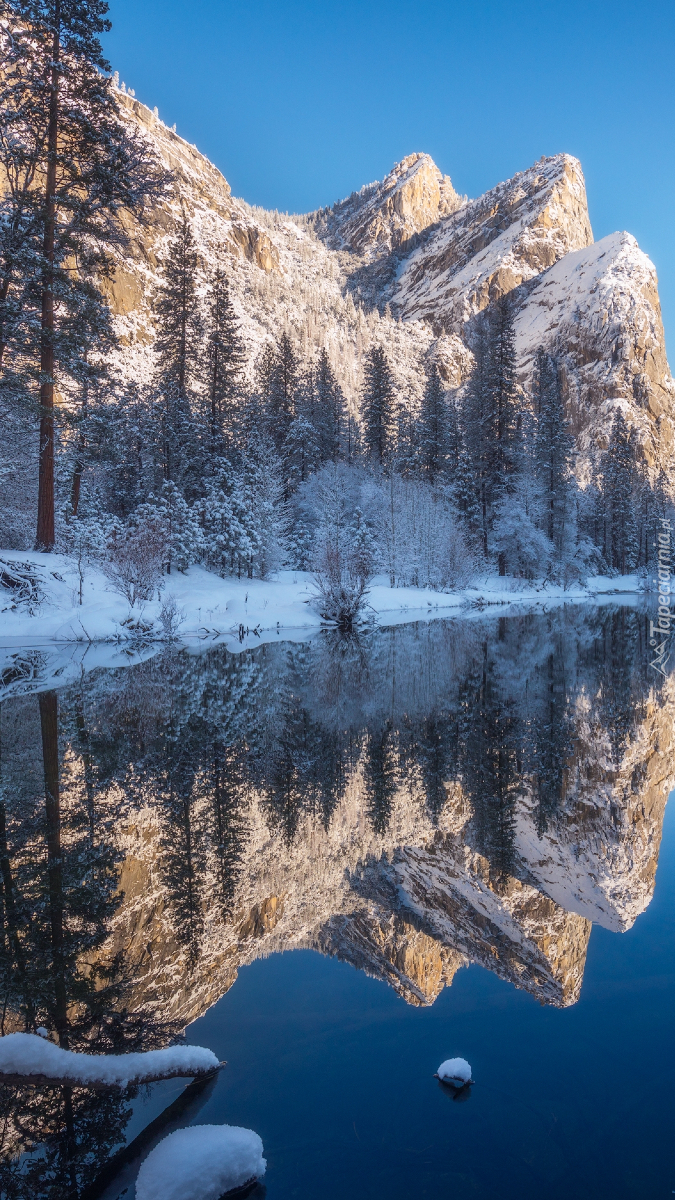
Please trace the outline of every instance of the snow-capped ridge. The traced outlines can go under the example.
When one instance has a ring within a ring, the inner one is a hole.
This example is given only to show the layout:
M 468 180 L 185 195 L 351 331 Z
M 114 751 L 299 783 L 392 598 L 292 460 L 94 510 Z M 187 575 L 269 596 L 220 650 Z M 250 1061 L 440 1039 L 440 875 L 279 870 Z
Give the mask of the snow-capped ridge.
M 330 244 L 362 255 L 367 259 L 404 247 L 412 239 L 461 206 L 463 202 L 454 189 L 449 175 L 444 177 L 429 154 L 416 152 L 399 161 L 381 182 L 371 183 L 333 207 L 326 216 L 325 233 Z
M 399 275 L 392 302 L 403 318 L 421 317 L 442 328 L 459 332 L 466 321 L 496 299 L 545 270 L 567 253 L 593 242 L 581 164 L 570 155 L 560 154 L 537 163 L 445 217 L 440 226 L 423 246 L 413 252 Z
M 542 346 L 561 361 L 569 411 L 573 420 L 581 455 L 578 462 L 582 480 L 589 477 L 595 449 L 606 447 L 614 413 L 619 408 L 630 426 L 635 427 L 651 476 L 672 472 L 672 457 L 675 444 L 675 388 L 667 362 L 655 267 L 630 233 L 618 231 L 590 245 L 570 253 L 540 275 L 528 289 L 516 320 L 516 343 L 524 382 L 530 378 L 537 349 Z

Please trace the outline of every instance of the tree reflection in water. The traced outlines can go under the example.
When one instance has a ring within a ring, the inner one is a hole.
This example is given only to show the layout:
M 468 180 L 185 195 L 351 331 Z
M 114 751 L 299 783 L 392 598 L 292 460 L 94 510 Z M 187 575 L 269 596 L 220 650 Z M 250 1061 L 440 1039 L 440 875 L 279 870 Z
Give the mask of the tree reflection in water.
M 629 827 L 631 798 L 649 791 L 656 843 L 667 780 L 654 772 L 651 726 L 671 705 L 670 682 L 649 674 L 644 613 L 620 607 L 588 613 L 574 607 L 546 614 L 401 626 L 344 637 L 326 632 L 306 643 L 265 645 L 233 655 L 221 646 L 199 654 L 169 650 L 137 666 L 83 675 L 77 685 L 4 701 L 0 713 L 0 821 L 2 1034 L 45 1026 L 60 1046 L 97 1053 L 163 1046 L 234 981 L 237 964 L 278 945 L 311 944 L 379 974 L 415 1003 L 430 1001 L 462 961 L 480 961 L 553 1003 L 573 1002 L 581 976 L 567 979 L 529 931 L 532 955 L 512 969 L 497 911 L 516 924 L 531 892 L 543 918 L 575 931 L 582 969 L 588 916 L 602 920 L 602 904 L 587 888 L 568 923 L 559 878 L 567 862 L 563 850 L 549 881 L 537 875 L 524 847 L 528 837 L 554 861 L 570 822 L 570 805 L 585 806 L 589 852 L 600 827 L 619 843 Z M 0 1088 L 3 1128 L 2 1190 L 8 1200 L 82 1198 L 124 1136 L 135 1092 Z M 305 874 L 320 897 L 313 929 L 301 914 Z M 607 912 L 607 923 L 630 924 L 630 903 L 624 913 Z M 637 907 L 649 901 L 651 859 Z

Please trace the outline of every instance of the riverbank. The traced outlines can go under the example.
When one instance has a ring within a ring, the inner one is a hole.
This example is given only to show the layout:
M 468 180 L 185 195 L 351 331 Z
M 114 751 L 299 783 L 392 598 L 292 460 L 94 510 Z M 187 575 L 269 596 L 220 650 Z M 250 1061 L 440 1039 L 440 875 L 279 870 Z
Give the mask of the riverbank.
M 310 572 L 281 571 L 271 580 L 224 579 L 198 566 L 164 578 L 161 598 L 132 608 L 97 567 L 88 565 L 81 581 L 75 561 L 63 555 L 0 550 L 0 561 L 30 569 L 36 584 L 37 600 L 19 602 L 10 588 L 0 586 L 0 645 L 4 647 L 67 643 L 113 643 L 163 640 L 166 635 L 166 619 L 162 625 L 162 609 L 167 600 L 175 602 L 172 633 L 179 641 L 225 639 L 236 647 L 277 636 L 302 637 L 323 624 L 313 602 L 314 587 Z M 442 592 L 424 588 L 390 587 L 384 575 L 374 578 L 368 596 L 367 619 L 384 624 L 446 616 L 459 609 L 481 610 L 492 605 L 542 605 L 599 600 L 618 595 L 637 596 L 641 590 L 637 576 L 614 578 L 597 576 L 566 590 L 557 585 L 489 577 L 462 591 Z

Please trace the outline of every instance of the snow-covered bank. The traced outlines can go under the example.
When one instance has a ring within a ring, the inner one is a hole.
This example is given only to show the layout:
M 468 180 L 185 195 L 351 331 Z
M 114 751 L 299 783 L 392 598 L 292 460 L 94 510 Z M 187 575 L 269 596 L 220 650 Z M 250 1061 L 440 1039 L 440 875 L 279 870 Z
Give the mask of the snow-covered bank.
M 136 1183 L 136 1200 L 215 1200 L 265 1175 L 266 1161 L 263 1157 L 263 1144 L 258 1134 L 249 1129 L 226 1125 L 202 1125 L 177 1130 L 166 1138 L 150 1153 L 141 1166 Z
M 43 597 L 38 604 L 14 603 L 11 590 L 0 587 L 0 647 L 37 647 L 62 643 L 129 643 L 160 638 L 162 605 L 172 597 L 178 611 L 174 621 L 179 640 L 226 640 L 233 648 L 276 637 L 305 637 L 323 624 L 312 603 L 313 586 L 311 574 L 299 571 L 282 571 L 272 580 L 224 579 L 197 566 L 165 578 L 161 597 L 130 613 L 129 605 L 97 567 L 87 567 L 82 584 L 82 604 L 79 603 L 80 578 L 73 560 L 62 555 L 9 551 L 0 553 L 6 563 L 32 564 Z M 636 575 L 619 578 L 595 577 L 566 591 L 561 586 L 491 578 L 460 592 L 443 592 L 411 587 L 391 588 L 383 576 L 374 579 L 368 597 L 368 615 L 382 625 L 446 615 L 463 608 L 481 608 L 496 604 L 545 606 L 562 602 L 582 602 L 609 596 L 636 596 L 641 589 Z
M 29 1077 L 38 1080 L 97 1087 L 116 1086 L 125 1087 L 130 1083 L 139 1083 L 174 1077 L 189 1077 L 213 1071 L 220 1065 L 216 1056 L 209 1049 L 193 1046 L 176 1046 L 158 1050 L 120 1055 L 92 1055 L 64 1050 L 44 1037 L 27 1033 L 13 1033 L 0 1038 L 0 1079 L 11 1077 Z

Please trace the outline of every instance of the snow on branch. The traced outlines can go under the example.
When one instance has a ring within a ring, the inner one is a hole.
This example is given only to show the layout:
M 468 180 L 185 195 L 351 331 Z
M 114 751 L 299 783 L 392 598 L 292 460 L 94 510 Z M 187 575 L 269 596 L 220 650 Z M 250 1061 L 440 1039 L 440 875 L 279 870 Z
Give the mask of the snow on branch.
M 211 1051 L 205 1048 L 192 1046 L 176 1046 L 163 1049 L 119 1055 L 92 1055 L 65 1050 L 44 1038 L 30 1033 L 13 1033 L 0 1038 L 0 1082 L 6 1083 L 31 1082 L 43 1085 L 65 1085 L 97 1088 L 124 1087 L 131 1083 L 147 1083 L 174 1077 L 187 1077 L 210 1073 L 223 1065 Z
M 10 594 L 10 605 L 26 604 L 31 614 L 44 598 L 37 570 L 36 565 L 29 562 L 11 561 L 0 559 L 0 587 Z M 0 605 L 4 598 L 0 592 Z

